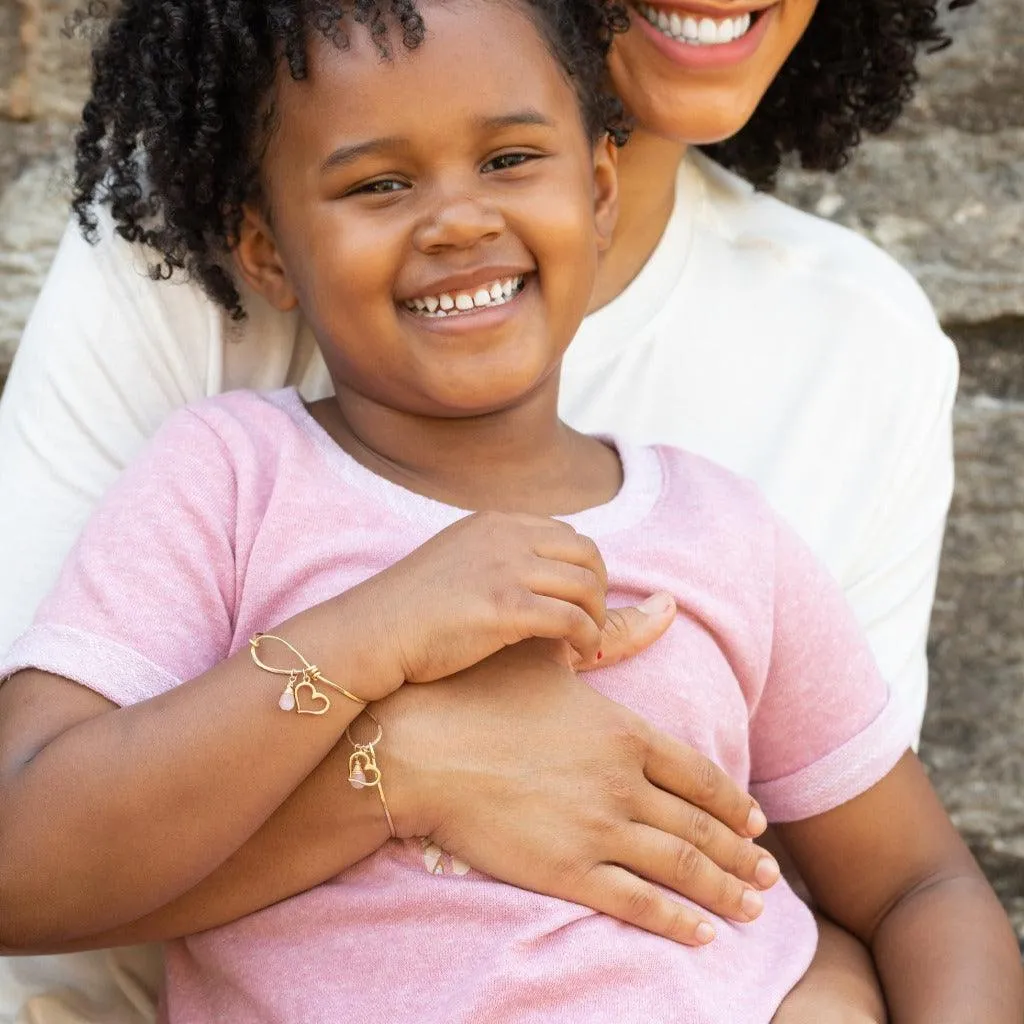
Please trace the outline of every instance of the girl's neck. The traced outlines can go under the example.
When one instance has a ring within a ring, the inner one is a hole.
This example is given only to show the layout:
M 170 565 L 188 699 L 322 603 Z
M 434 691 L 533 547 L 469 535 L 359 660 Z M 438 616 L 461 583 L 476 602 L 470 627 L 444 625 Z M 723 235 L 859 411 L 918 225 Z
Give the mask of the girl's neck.
M 609 303 L 623 291 L 646 264 L 664 233 L 674 206 L 677 171 L 687 147 L 683 144 L 665 139 L 638 129 L 618 154 L 619 213 L 611 247 L 602 259 L 591 305 L 592 312 Z
M 339 388 L 338 396 L 310 405 L 311 414 L 349 456 L 379 476 L 409 490 L 450 505 L 471 510 L 490 509 L 546 515 L 570 514 L 611 501 L 622 484 L 621 464 L 615 452 L 594 439 L 572 430 L 557 417 L 557 381 L 550 381 L 513 408 L 478 417 L 448 419 L 418 416 L 390 409 Z

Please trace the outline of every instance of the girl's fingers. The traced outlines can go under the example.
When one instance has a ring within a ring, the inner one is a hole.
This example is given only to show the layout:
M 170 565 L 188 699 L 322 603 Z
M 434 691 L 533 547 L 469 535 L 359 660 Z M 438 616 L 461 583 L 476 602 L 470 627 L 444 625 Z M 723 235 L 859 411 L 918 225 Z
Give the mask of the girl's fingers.
M 590 538 L 577 533 L 572 527 L 555 521 L 564 530 L 543 530 L 538 533 L 533 543 L 533 551 L 539 557 L 557 562 L 568 563 L 592 571 L 597 578 L 602 592 L 607 590 L 607 569 L 603 558 L 595 542 Z
M 636 820 L 644 825 L 679 838 L 701 852 L 719 869 L 740 881 L 761 889 L 769 888 L 781 876 L 779 866 L 771 854 L 735 833 L 707 812 L 651 785 L 644 799 L 644 808 Z M 713 910 L 692 892 L 686 891 L 684 895 Z
M 592 618 L 599 629 L 603 628 L 606 618 L 604 585 L 592 569 L 564 562 L 558 562 L 539 558 L 525 583 L 534 594 L 553 598 L 579 606 Z
M 601 631 L 593 618 L 578 605 L 543 595 L 530 595 L 530 599 L 516 617 L 514 626 L 516 635 L 512 642 L 535 637 L 566 641 L 582 660 L 594 659 L 600 647 Z
M 721 769 L 701 753 L 673 740 L 659 730 L 651 729 L 644 770 L 645 777 L 656 786 L 706 811 L 741 837 L 754 838 L 764 832 L 768 822 L 756 802 Z
M 686 945 L 699 946 L 707 944 L 714 936 L 714 927 L 705 915 L 665 894 L 649 882 L 616 865 L 600 864 L 590 870 L 583 884 L 583 892 L 570 898 L 589 907 L 647 931 Z
M 757 919 L 764 907 L 763 897 L 751 887 L 717 866 L 711 859 L 694 845 L 670 833 L 638 823 L 633 823 L 623 831 L 624 852 L 615 859 L 621 865 L 654 882 L 671 889 L 699 906 L 720 917 L 743 923 Z

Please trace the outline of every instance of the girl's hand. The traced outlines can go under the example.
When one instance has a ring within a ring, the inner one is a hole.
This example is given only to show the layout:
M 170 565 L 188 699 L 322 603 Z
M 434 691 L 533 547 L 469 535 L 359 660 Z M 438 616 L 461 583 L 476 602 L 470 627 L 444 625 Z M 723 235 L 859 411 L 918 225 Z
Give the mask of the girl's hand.
M 389 803 L 401 837 L 427 835 L 451 855 L 507 883 L 573 901 L 685 944 L 699 944 L 697 929 L 704 917 L 649 883 L 659 882 L 719 915 L 746 922 L 759 914 L 757 889 L 770 887 L 780 874 L 773 858 L 748 841 L 763 830 L 765 820 L 753 800 L 707 759 L 667 738 L 633 713 L 588 687 L 567 665 L 557 645 L 523 642 L 429 689 L 404 687 L 374 707 L 388 738 L 379 750 Z
M 467 668 L 503 648 L 531 637 L 565 640 L 583 663 L 596 663 L 606 618 L 605 599 L 607 580 L 604 562 L 594 542 L 558 520 L 534 515 L 483 512 L 472 514 L 445 529 L 397 563 L 349 593 L 359 592 L 374 631 L 388 630 L 382 640 L 395 650 L 402 679 L 414 682 L 434 681 Z

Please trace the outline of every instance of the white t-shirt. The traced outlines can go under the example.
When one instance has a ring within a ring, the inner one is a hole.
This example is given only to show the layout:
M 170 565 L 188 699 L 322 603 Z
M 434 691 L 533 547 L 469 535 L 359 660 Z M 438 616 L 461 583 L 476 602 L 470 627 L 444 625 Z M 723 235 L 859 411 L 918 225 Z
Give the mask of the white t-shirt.
M 564 361 L 562 411 L 568 422 L 581 429 L 688 448 L 754 479 L 838 579 L 899 702 L 919 727 L 927 688 L 926 637 L 953 474 L 951 416 L 957 378 L 957 357 L 919 287 L 893 260 L 856 234 L 780 204 L 693 152 L 680 167 L 675 210 L 658 248 L 641 273 L 617 299 L 587 319 Z M 255 295 L 243 295 L 250 318 L 236 326 L 193 285 L 152 282 L 145 273 L 145 255 L 116 239 L 103 219 L 103 240 L 92 248 L 69 226 L 22 341 L 0 407 L 0 566 L 0 649 L 24 629 L 95 502 L 173 408 L 228 389 L 297 386 L 307 399 L 329 394 L 330 381 L 311 335 L 296 315 L 277 313 Z M 66 975 L 65 960 L 0 961 L 0 1024 L 5 1024 L 27 993 Z M 100 955 L 77 955 L 78 988 L 108 1002 L 102 1014 L 76 1009 L 43 1018 L 59 1022 L 141 1020 L 129 1002 L 115 1015 L 108 965 Z

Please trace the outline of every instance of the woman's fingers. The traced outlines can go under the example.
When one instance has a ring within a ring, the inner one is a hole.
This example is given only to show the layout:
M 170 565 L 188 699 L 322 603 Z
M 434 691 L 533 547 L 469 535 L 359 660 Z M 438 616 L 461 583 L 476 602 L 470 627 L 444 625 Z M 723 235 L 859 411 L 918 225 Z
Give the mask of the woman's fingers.
M 625 850 L 616 860 L 622 867 L 674 891 L 684 893 L 688 899 L 718 916 L 739 922 L 750 922 L 760 915 L 764 906 L 763 897 L 752 887 L 718 866 L 703 852 L 691 843 L 677 836 L 642 824 L 634 823 L 621 834 Z
M 606 609 L 600 648 L 601 658 L 585 662 L 581 660 L 576 661 L 573 666 L 578 672 L 600 667 L 608 667 L 639 653 L 661 637 L 674 620 L 676 612 L 676 605 L 671 595 L 663 591 L 650 597 L 638 606 Z
M 659 731 L 651 729 L 644 772 L 649 781 L 658 787 L 707 812 L 739 836 L 754 838 L 762 834 L 767 826 L 767 820 L 757 803 L 720 768 L 702 754 L 673 740 Z
M 652 786 L 645 795 L 645 806 L 642 813 L 635 816 L 638 822 L 653 829 L 660 834 L 677 837 L 700 852 L 718 869 L 737 880 L 741 887 L 745 883 L 760 889 L 767 889 L 777 881 L 781 873 L 778 863 L 770 853 L 738 835 L 707 812 Z M 702 905 L 721 913 L 689 890 L 686 894 Z M 740 891 L 735 889 L 732 894 L 739 897 Z
M 705 915 L 666 894 L 649 882 L 614 864 L 598 864 L 588 874 L 582 884 L 580 893 L 571 897 L 577 902 L 642 929 L 683 944 L 694 946 L 705 945 L 714 938 L 714 928 Z

